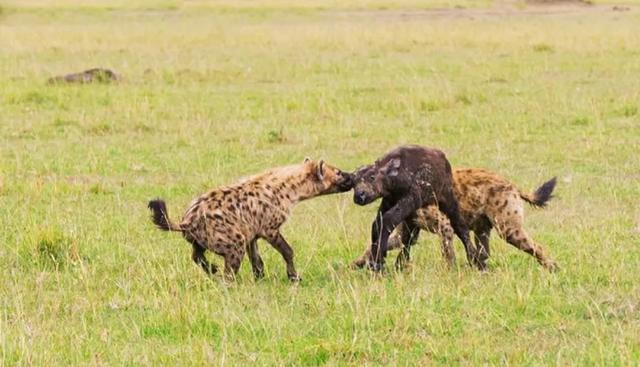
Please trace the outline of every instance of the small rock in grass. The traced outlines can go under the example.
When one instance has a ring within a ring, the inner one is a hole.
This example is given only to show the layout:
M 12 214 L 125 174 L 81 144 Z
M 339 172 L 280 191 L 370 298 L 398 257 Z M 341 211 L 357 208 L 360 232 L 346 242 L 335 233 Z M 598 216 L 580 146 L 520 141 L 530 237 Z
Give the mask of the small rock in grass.
M 108 83 L 122 80 L 122 78 L 112 70 L 103 68 L 92 68 L 78 73 L 74 73 L 52 77 L 48 81 L 49 84 L 68 83 L 85 84 L 90 83 Z

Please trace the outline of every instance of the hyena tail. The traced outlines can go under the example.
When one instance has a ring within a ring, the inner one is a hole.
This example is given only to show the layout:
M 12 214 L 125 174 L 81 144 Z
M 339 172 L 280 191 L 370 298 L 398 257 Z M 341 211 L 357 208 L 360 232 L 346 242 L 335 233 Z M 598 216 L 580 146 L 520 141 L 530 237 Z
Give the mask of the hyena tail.
M 556 184 L 556 176 L 540 186 L 535 192 L 531 194 L 520 192 L 521 198 L 526 201 L 530 204 L 537 207 L 545 207 L 547 203 L 553 196 L 552 194 Z
M 172 222 L 169 218 L 167 212 L 165 201 L 158 199 L 149 202 L 148 207 L 152 212 L 151 218 L 153 223 L 160 229 L 166 231 L 178 231 L 182 232 L 183 230 L 181 226 Z

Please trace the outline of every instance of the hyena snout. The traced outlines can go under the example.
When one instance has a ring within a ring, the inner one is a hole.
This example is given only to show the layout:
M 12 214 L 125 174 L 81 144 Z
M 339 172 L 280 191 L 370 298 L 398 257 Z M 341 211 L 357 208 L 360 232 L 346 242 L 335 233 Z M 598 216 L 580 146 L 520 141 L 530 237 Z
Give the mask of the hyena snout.
M 354 187 L 355 183 L 354 176 L 350 173 L 340 171 L 338 174 L 338 179 L 337 186 L 340 192 L 345 192 L 350 190 Z

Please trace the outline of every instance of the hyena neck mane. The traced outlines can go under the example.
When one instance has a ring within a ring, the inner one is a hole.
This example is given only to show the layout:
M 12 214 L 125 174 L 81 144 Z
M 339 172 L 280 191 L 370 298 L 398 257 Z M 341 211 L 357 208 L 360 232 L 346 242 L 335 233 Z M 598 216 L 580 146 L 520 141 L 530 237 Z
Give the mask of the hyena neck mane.
M 286 207 L 297 203 L 303 200 L 311 198 L 320 194 L 320 190 L 314 181 L 313 175 L 309 174 L 307 167 L 303 164 L 294 165 L 276 168 L 249 179 L 252 183 L 260 186 L 269 193 L 277 201 L 272 204 L 279 204 Z

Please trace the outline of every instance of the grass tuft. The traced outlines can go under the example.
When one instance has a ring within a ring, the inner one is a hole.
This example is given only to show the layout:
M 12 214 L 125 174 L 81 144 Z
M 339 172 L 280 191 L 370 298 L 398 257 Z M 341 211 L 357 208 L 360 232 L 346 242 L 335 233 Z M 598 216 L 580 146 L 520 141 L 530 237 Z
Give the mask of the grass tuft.
M 76 265 L 81 259 L 78 245 L 76 240 L 66 235 L 58 227 L 46 227 L 38 232 L 35 236 L 32 253 L 32 259 L 34 264 L 40 269 L 55 270 L 60 270 L 70 266 Z
M 615 113 L 616 116 L 626 117 L 627 118 L 635 116 L 638 114 L 638 107 L 639 106 L 635 105 L 628 104 L 616 110 Z
M 550 53 L 554 51 L 554 49 L 551 45 L 543 43 L 539 43 L 532 46 L 532 48 L 535 52 L 546 53 Z
M 282 128 L 278 129 L 280 130 L 269 130 L 267 133 L 267 141 L 270 143 L 283 143 L 287 141 Z

